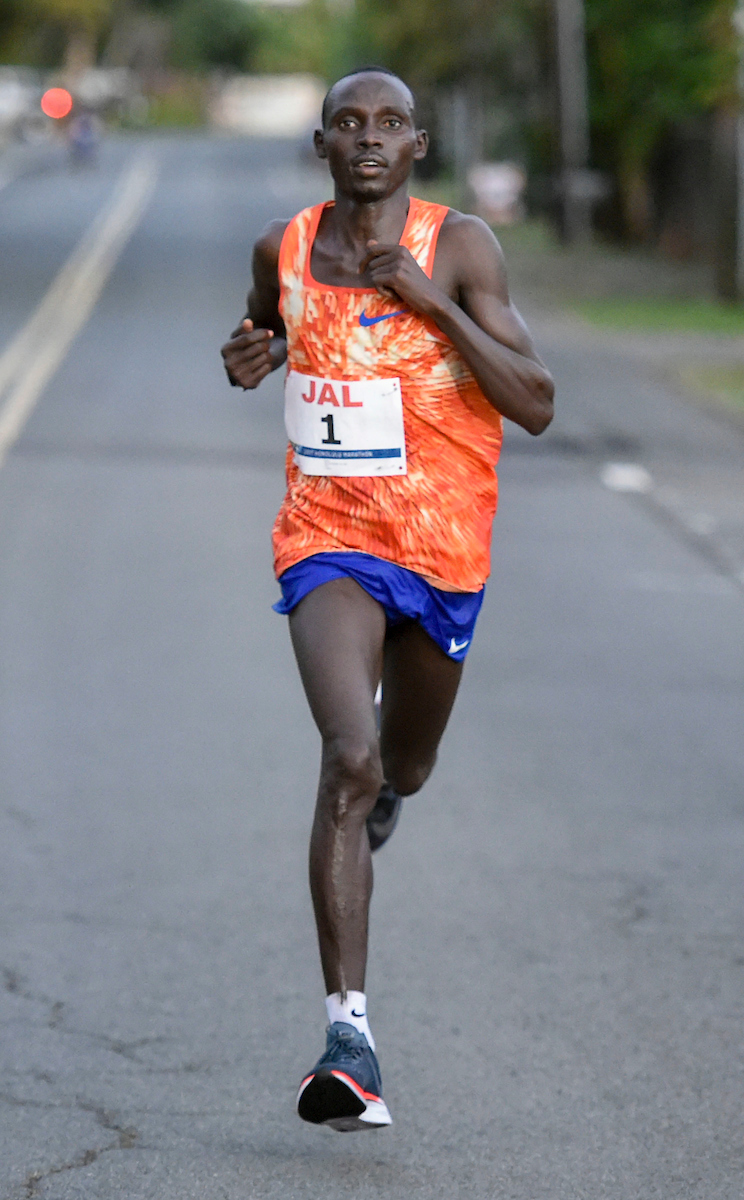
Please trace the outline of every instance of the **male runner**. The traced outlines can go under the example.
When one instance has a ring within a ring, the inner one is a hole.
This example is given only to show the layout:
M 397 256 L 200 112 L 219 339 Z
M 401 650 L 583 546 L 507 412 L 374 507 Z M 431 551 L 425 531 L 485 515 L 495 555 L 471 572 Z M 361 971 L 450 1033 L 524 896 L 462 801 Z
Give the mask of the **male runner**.
M 489 570 L 490 531 L 497 500 L 496 465 L 504 416 L 538 435 L 552 419 L 553 384 L 509 298 L 500 247 L 480 219 L 409 197 L 408 182 L 414 162 L 427 154 L 427 134 L 416 126 L 413 94 L 401 79 L 381 68 L 365 68 L 339 80 L 328 92 L 314 146 L 334 179 L 335 201 L 270 224 L 255 245 L 247 318 L 221 351 L 231 383 L 251 390 L 287 360 L 285 416 L 289 437 L 287 493 L 274 527 L 275 568 L 283 594 L 276 611 L 289 614 L 291 637 L 306 694 L 322 739 L 320 782 L 310 845 L 310 880 L 327 996 L 327 1051 L 301 1083 L 297 1104 L 302 1119 L 344 1130 L 389 1126 L 364 991 L 372 868 L 370 856 L 392 833 L 403 797 L 419 791 L 429 775 L 453 704 Z M 383 682 L 378 732 L 374 695 Z

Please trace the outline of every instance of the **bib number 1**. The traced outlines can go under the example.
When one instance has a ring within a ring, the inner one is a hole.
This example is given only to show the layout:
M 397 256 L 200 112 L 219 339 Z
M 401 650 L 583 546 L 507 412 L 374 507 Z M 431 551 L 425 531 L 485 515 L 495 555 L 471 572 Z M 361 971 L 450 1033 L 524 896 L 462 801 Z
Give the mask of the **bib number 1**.
M 374 476 L 405 475 L 407 471 L 402 399 L 399 379 L 351 381 L 331 380 L 290 371 L 285 383 L 285 424 L 298 467 L 305 474 L 312 475 L 369 477 Z
M 322 439 L 322 445 L 336 445 L 340 446 L 342 444 L 340 440 L 334 437 L 334 420 L 332 414 L 329 414 L 321 418 L 321 422 L 327 425 L 328 429 L 328 436 Z

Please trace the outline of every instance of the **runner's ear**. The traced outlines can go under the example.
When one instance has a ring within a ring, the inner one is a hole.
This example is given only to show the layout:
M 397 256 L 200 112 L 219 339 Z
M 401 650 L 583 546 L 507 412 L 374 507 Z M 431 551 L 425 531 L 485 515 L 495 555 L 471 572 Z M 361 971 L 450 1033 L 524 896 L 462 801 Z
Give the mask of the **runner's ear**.
M 327 152 L 325 147 L 323 129 L 318 129 L 314 131 L 313 140 L 316 154 L 319 159 L 327 159 Z
M 415 161 L 421 161 L 426 157 L 429 145 L 429 137 L 427 132 L 421 129 L 416 131 L 416 148 L 413 157 Z

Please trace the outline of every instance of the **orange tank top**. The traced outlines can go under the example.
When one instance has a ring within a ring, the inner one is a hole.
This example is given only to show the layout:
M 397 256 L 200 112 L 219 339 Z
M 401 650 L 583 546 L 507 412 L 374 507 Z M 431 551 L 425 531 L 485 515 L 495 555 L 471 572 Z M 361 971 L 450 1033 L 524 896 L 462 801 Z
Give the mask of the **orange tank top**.
M 434 324 L 413 311 L 386 318 L 404 307 L 367 288 L 336 287 L 317 283 L 309 272 L 312 247 L 325 204 L 304 210 L 288 224 L 279 255 L 280 309 L 287 331 L 288 371 L 339 381 L 399 378 L 403 405 L 407 474 L 383 477 L 306 475 L 299 470 L 290 445 L 287 456 L 287 491 L 273 529 L 276 576 L 303 559 L 320 552 L 360 551 L 397 564 L 460 591 L 479 591 L 489 574 L 491 527 L 497 504 L 498 489 L 495 468 L 502 441 L 502 418 L 484 396 L 462 357 Z M 431 278 L 440 227 L 448 211 L 446 207 L 412 198 L 401 242 Z

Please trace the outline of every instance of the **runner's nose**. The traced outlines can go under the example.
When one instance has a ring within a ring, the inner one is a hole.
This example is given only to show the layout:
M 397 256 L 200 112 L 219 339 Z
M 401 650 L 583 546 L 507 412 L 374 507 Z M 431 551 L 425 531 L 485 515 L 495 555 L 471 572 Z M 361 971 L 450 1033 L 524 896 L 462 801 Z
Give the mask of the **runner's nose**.
M 382 143 L 382 139 L 378 129 L 371 121 L 364 128 L 360 130 L 357 142 L 361 148 L 369 148 L 372 146 L 380 146 Z

